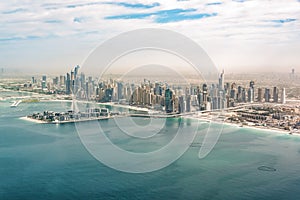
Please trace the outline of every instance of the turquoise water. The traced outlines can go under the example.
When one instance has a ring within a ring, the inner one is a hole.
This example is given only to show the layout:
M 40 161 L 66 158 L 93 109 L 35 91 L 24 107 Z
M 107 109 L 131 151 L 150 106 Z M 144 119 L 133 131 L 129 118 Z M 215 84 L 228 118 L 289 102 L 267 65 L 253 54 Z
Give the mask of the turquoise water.
M 250 129 L 226 126 L 217 144 L 211 153 L 203 159 L 198 159 L 198 153 L 205 133 L 206 125 L 201 126 L 194 145 L 188 149 L 184 155 L 170 166 L 154 172 L 142 174 L 132 174 L 117 171 L 106 166 L 92 157 L 81 143 L 74 124 L 57 125 L 43 124 L 37 124 L 26 121 L 20 120 L 19 117 L 36 112 L 46 110 L 58 110 L 65 111 L 71 104 L 56 102 L 22 103 L 16 108 L 9 108 L 10 103 L 8 99 L 0 102 L 0 199 L 223 199 L 300 199 L 300 137 Z M 173 136 L 172 131 L 165 131 L 164 134 L 159 134 L 149 141 L 131 140 L 126 136 L 121 136 L 113 120 L 100 122 L 102 127 L 107 128 L 107 134 L 114 143 L 125 149 L 138 152 L 149 151 L 167 143 Z M 167 130 L 172 130 L 179 121 L 175 119 L 169 119 L 167 123 Z M 273 170 L 258 170 L 260 166 L 265 166 Z M 143 119 L 135 119 L 137 123 L 144 124 Z M 189 126 L 195 126 L 195 122 L 191 120 Z

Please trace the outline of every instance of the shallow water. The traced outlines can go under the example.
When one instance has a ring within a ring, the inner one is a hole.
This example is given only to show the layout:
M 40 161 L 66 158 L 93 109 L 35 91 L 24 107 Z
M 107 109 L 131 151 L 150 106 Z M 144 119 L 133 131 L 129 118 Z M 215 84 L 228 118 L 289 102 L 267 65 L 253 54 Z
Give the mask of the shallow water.
M 49 124 L 37 124 L 21 120 L 19 117 L 36 112 L 47 110 L 63 111 L 69 107 L 69 103 L 61 103 L 57 102 L 49 103 L 44 102 L 36 103 L 22 103 L 16 108 L 9 108 L 10 101 L 0 101 L 0 199 L 139 199 L 276 199 L 300 199 L 300 141 L 299 137 L 264 131 L 229 126 L 225 126 L 222 134 L 212 152 L 203 159 L 198 159 L 198 153 L 203 141 L 207 125 L 201 125 L 194 142 L 181 158 L 163 169 L 149 173 L 139 174 L 124 173 L 110 168 L 98 161 L 85 149 L 80 140 L 74 124 L 55 125 Z M 164 129 L 150 140 L 133 139 L 119 130 L 113 120 L 100 121 L 101 125 L 112 142 L 124 149 L 135 152 L 143 152 L 152 151 L 165 145 L 174 137 L 174 131 L 179 123 L 177 119 L 169 119 Z M 149 124 L 137 117 L 134 121 L 141 126 Z M 190 120 L 187 124 L 191 127 L 196 126 L 196 121 Z M 126 124 L 126 119 L 122 119 L 121 123 Z M 211 125 L 216 128 L 221 125 Z M 276 169 L 274 170 L 258 170 L 263 169 Z

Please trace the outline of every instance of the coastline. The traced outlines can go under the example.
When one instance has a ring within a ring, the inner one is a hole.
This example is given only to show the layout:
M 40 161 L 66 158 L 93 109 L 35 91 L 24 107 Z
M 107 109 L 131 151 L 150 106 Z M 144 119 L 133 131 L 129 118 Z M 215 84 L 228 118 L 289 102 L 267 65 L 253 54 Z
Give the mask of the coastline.
M 238 128 L 245 128 L 257 130 L 257 131 L 274 132 L 286 135 L 289 135 L 300 136 L 300 134 L 296 132 L 295 134 L 291 131 L 270 127 L 262 127 L 247 125 L 240 126 L 240 125 L 236 123 L 215 121 L 207 117 L 189 116 L 182 116 L 183 118 L 187 118 L 197 120 L 204 121 L 208 123 L 215 123 L 221 125 L 226 125 Z M 142 111 L 153 112 L 153 111 L 147 108 L 143 108 L 127 105 L 117 104 L 112 102 L 102 103 L 83 101 L 79 101 L 77 102 L 86 103 L 94 103 L 98 105 L 109 106 L 123 108 L 130 109 L 138 111 Z M 72 102 L 72 100 L 52 99 L 48 99 L 50 100 L 39 100 L 42 102 Z M 40 123 L 48 123 L 42 121 L 24 117 L 19 118 L 22 119 L 33 122 Z
M 254 130 L 268 132 L 268 133 L 273 132 L 279 134 L 285 135 L 294 136 L 300 137 L 300 134 L 298 133 L 294 133 L 291 134 L 290 135 L 291 131 L 284 130 L 270 127 L 262 127 L 246 125 L 240 126 L 240 125 L 236 123 L 224 122 L 226 121 L 222 122 L 213 120 L 206 117 L 194 117 L 184 116 L 184 118 L 192 119 L 202 121 L 204 121 L 208 123 L 212 123 L 222 125 L 226 125 L 237 128 L 241 129 L 245 128 L 246 129 L 252 129 Z

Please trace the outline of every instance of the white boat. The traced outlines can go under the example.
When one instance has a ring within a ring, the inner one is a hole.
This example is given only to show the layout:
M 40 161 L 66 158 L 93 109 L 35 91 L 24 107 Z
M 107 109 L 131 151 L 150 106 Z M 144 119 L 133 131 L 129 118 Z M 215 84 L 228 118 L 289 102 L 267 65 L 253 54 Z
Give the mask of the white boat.
M 21 102 L 21 100 L 17 100 L 19 101 L 14 101 L 13 104 L 10 105 L 10 107 L 17 107 Z

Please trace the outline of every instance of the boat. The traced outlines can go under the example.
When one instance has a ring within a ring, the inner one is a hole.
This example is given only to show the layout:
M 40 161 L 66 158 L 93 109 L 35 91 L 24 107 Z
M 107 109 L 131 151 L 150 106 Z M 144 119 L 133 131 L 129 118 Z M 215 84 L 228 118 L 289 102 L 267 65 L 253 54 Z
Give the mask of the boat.
M 12 107 L 17 107 L 21 102 L 21 100 L 17 100 L 19 101 L 15 101 L 9 106 Z

